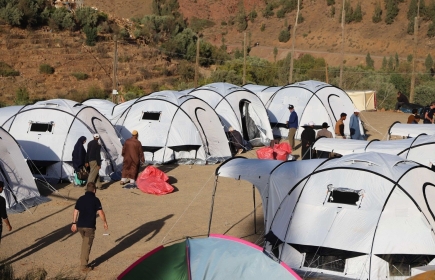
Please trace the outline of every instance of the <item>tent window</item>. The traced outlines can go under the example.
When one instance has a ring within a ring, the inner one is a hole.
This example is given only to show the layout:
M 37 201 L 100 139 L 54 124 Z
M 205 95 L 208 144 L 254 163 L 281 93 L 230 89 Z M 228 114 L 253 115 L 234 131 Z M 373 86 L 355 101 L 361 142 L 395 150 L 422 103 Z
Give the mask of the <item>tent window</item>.
M 30 127 L 30 131 L 35 132 L 52 132 L 52 131 L 54 124 L 53 122 L 49 123 L 31 123 Z
M 312 252 L 314 253 L 306 253 L 305 259 L 304 262 L 304 267 L 323 269 L 333 271 L 340 272 L 344 272 L 345 266 L 345 259 L 339 256 L 325 255 L 320 255 L 315 253 L 317 252 Z
M 364 195 L 364 190 L 357 190 L 346 188 L 335 188 L 331 185 L 328 185 L 327 202 L 330 203 L 344 204 L 351 205 L 359 206 L 361 202 Z
M 149 120 L 158 121 L 160 120 L 161 112 L 143 112 L 142 119 L 143 120 Z

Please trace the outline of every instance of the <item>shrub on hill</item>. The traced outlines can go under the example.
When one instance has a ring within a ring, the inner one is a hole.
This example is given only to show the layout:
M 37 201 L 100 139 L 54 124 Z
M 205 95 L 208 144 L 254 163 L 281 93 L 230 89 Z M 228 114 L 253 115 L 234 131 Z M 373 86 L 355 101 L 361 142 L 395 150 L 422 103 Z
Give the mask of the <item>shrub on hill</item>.
M 85 80 L 89 78 L 89 75 L 85 74 L 87 73 L 79 72 L 75 72 L 70 75 L 74 76 L 77 80 Z
M 190 20 L 189 27 L 190 28 L 195 32 L 197 33 L 200 32 L 205 29 L 213 27 L 215 24 L 214 22 L 207 19 L 201 19 L 194 17 L 193 16 Z
M 376 2 L 375 7 L 374 13 L 372 17 L 372 21 L 373 23 L 377 23 L 381 21 L 382 19 L 382 11 L 380 2 Z
M 20 74 L 20 72 L 15 70 L 9 65 L 4 62 L 0 61 L 0 76 L 4 77 L 15 76 L 19 76 Z
M 23 87 L 21 87 L 16 90 L 15 95 L 14 101 L 15 105 L 25 105 L 30 103 L 30 101 L 29 94 L 27 89 Z
M 52 74 L 56 71 L 55 70 L 51 65 L 47 64 L 41 64 L 39 67 L 39 72 L 42 74 Z
M 290 31 L 287 29 L 283 29 L 285 30 L 281 30 L 281 31 L 278 38 L 279 42 L 288 42 L 291 36 Z

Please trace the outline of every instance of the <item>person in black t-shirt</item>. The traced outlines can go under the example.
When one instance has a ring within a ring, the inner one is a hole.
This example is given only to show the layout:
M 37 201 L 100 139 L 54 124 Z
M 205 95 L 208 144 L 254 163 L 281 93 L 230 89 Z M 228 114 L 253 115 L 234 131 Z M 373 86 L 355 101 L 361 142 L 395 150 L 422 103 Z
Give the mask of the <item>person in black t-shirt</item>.
M 108 229 L 106 218 L 100 200 L 96 196 L 96 184 L 90 181 L 87 185 L 87 192 L 77 200 L 73 216 L 73 221 L 71 229 L 73 233 L 77 231 L 81 234 L 82 240 L 80 260 L 82 272 L 87 272 L 93 268 L 88 267 L 89 256 L 95 235 L 96 225 L 96 215 L 98 214 L 104 223 L 104 230 Z
M 407 97 L 399 91 L 397 94 L 397 102 L 395 106 L 395 110 L 399 112 L 401 111 L 399 110 L 401 106 L 407 104 L 405 105 L 409 104 L 409 101 Z
M 13 230 L 12 229 L 12 227 L 10 223 L 7 215 L 6 206 L 6 201 L 4 197 L 0 196 L 0 217 L 2 220 L 0 223 L 0 241 L 1 243 L 2 227 L 2 222 L 3 220 L 7 226 L 9 231 Z M 4 186 L 4 182 L 0 181 L 0 193 L 4 192 L 3 191 Z

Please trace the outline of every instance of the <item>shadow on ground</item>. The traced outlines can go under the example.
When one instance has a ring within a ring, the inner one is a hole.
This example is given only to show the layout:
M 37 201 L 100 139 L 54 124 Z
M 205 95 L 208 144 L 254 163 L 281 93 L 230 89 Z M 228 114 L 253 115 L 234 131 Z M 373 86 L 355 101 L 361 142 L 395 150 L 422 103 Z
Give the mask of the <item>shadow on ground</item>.
M 175 215 L 171 214 L 159 219 L 154 221 L 148 222 L 142 225 L 131 231 L 125 235 L 115 240 L 118 244 L 102 255 L 90 263 L 89 266 L 94 267 L 98 266 L 116 255 L 132 246 L 136 243 L 140 241 L 147 236 L 151 234 L 145 241 L 149 241 L 153 238 L 158 234 L 165 224 L 165 221 L 169 219 Z

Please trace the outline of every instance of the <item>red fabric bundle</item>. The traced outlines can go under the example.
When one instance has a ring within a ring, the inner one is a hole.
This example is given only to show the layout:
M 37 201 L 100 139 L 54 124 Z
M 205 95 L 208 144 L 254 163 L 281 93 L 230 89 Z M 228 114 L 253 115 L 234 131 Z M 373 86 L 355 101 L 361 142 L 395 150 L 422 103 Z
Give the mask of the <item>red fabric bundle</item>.
M 175 189 L 171 185 L 166 182 L 170 179 L 165 173 L 158 169 L 152 166 L 148 166 L 139 176 L 137 180 L 137 186 L 142 192 L 151 194 L 162 195 L 170 193 Z
M 265 147 L 261 148 L 256 151 L 257 157 L 259 159 L 274 159 L 273 150 L 271 147 Z
M 278 144 L 276 144 L 273 146 L 274 158 L 278 160 L 283 160 L 283 161 L 287 160 L 289 154 L 291 154 L 291 150 L 292 151 L 290 146 L 289 143 L 285 142 Z

